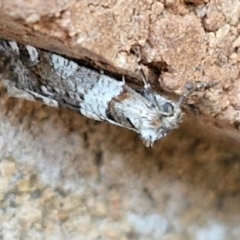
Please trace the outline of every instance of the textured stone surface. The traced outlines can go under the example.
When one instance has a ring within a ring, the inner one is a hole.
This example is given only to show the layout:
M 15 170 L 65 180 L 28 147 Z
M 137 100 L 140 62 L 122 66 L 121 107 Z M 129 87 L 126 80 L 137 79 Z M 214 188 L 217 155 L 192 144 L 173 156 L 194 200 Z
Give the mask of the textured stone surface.
M 153 148 L 146 149 L 133 132 L 107 124 L 92 121 L 73 113 L 44 106 L 40 104 L 11 99 L 1 94 L 0 115 L 0 217 L 1 224 L 0 235 L 2 239 L 84 239 L 88 240 L 103 239 L 149 239 L 153 240 L 164 239 L 182 240 L 189 239 L 240 239 L 240 210 L 239 206 L 240 196 L 240 155 L 218 145 L 210 143 L 185 131 L 184 127 L 174 132 L 161 141 L 156 143 Z
M 194 97 L 189 101 L 210 119 L 222 120 L 234 127 L 239 124 L 239 111 L 235 103 L 238 99 L 238 92 L 235 88 L 235 83 L 239 81 L 239 28 L 240 4 L 238 0 L 233 1 L 225 0 L 218 1 L 214 0 L 210 1 L 168 1 L 162 2 L 138 0 L 127 1 L 92 1 L 88 0 L 80 1 L 73 0 L 69 1 L 62 0 L 54 1 L 49 1 L 43 4 L 42 1 L 12 1 L 2 0 L 0 7 L 0 37 L 13 39 L 77 58 L 84 59 L 104 70 L 109 71 L 121 77 L 123 73 L 126 77 L 127 81 L 136 79 L 137 75 L 135 71 L 136 65 L 134 56 L 129 52 L 135 43 L 142 46 L 143 63 L 148 63 L 150 70 L 153 63 L 160 62 L 158 69 L 162 74 L 149 79 L 156 90 L 159 86 L 168 91 L 180 94 L 184 91 L 187 82 L 201 82 L 205 84 L 210 84 L 218 82 L 218 84 L 202 94 L 196 93 Z
M 240 194 L 240 174 L 238 132 L 232 133 L 233 127 L 239 128 L 239 60 L 240 6 L 238 0 L 186 1 L 187 5 L 180 1 L 106 1 L 49 1 L 45 3 L 37 0 L 33 1 L 1 0 L 0 5 L 0 36 L 17 40 L 73 57 L 90 60 L 100 68 L 131 77 L 136 76 L 134 56 L 129 51 L 134 43 L 142 46 L 144 63 L 151 63 L 159 61 L 168 67 L 163 69 L 159 78 L 149 79 L 154 86 L 161 85 L 165 90 L 181 94 L 187 81 L 210 83 L 219 82 L 219 84 L 203 92 L 195 93 L 189 101 L 202 114 L 193 119 L 184 122 L 182 127 L 157 144 L 151 149 L 146 149 L 134 133 L 123 129 L 90 120 L 73 113 L 19 100 L 8 99 L 3 93 L 0 99 L 0 223 L 0 239 L 85 239 L 89 240 L 102 239 L 145 239 L 183 240 L 190 239 L 231 240 L 240 239 Z M 221 136 L 209 131 L 209 120 L 216 120 L 213 125 L 223 130 Z M 219 125 L 223 119 L 229 127 Z

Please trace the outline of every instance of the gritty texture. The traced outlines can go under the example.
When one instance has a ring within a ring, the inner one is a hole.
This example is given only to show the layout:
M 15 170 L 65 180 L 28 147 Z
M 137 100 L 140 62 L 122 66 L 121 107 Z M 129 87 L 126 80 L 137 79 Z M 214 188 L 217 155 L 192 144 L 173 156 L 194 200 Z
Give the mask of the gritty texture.
M 119 240 L 157 240 L 162 239 L 173 240 L 200 239 L 223 240 L 238 240 L 240 236 L 240 210 L 239 206 L 240 196 L 240 155 L 217 144 L 213 144 L 200 137 L 195 137 L 181 128 L 156 144 L 153 148 L 147 150 L 132 132 L 113 126 L 87 119 L 74 113 L 44 106 L 40 104 L 14 99 L 10 99 L 1 93 L 0 115 L 0 235 L 2 240 L 15 239 L 37 240 L 42 239 L 51 240 L 55 239 L 110 240 L 114 239 Z
M 158 2 L 153 0 L 148 1 L 140 0 L 123 1 L 119 0 L 105 2 L 86 0 L 81 1 L 71 0 L 52 0 L 42 4 L 42 1 L 12 1 L 2 0 L 0 4 L 0 37 L 12 39 L 73 57 L 83 59 L 102 70 L 120 75 L 124 74 L 127 80 L 141 83 L 139 77 L 135 72 L 136 64 L 134 57 L 130 51 L 135 44 L 142 46 L 142 62 L 148 66 L 145 70 L 150 76 L 149 80 L 158 90 L 160 86 L 165 90 L 179 94 L 183 93 L 187 82 L 201 82 L 205 84 L 218 84 L 202 93 L 197 93 L 187 102 L 194 105 L 201 114 L 207 116 L 212 121 L 226 123 L 234 129 L 238 129 L 239 122 L 238 91 L 235 87 L 239 81 L 239 52 L 240 42 L 239 38 L 240 26 L 239 20 L 240 14 L 240 2 L 236 0 L 201 0 L 187 1 L 171 0 Z M 157 64 L 157 75 L 151 74 Z
M 151 76 L 153 65 L 158 63 L 157 76 L 149 79 L 157 89 L 158 84 L 168 91 L 181 94 L 187 82 L 219 83 L 213 87 L 195 94 L 187 102 L 192 105 L 195 116 L 191 119 L 191 114 L 185 114 L 189 121 L 184 121 L 182 127 L 157 144 L 151 149 L 145 149 L 134 134 L 127 130 L 90 120 L 73 113 L 44 106 L 40 104 L 10 99 L 1 93 L 0 116 L 0 239 L 61 239 L 106 240 L 110 239 L 169 240 L 203 239 L 214 240 L 240 240 L 240 175 L 239 132 L 233 129 L 240 129 L 239 97 L 240 47 L 240 2 L 236 0 L 175 0 L 157 1 L 133 0 L 129 1 L 51 0 L 45 2 L 38 0 L 31 1 L 4 0 L 0 2 L 0 37 L 19 41 L 72 57 L 84 59 L 103 70 L 125 75 L 126 79 L 137 76 L 135 72 L 136 64 L 134 56 L 129 52 L 134 43 L 142 46 L 143 63 L 149 65 L 144 69 Z M 216 127 L 216 131 L 210 131 L 211 123 Z M 221 129 L 221 137 L 216 133 Z

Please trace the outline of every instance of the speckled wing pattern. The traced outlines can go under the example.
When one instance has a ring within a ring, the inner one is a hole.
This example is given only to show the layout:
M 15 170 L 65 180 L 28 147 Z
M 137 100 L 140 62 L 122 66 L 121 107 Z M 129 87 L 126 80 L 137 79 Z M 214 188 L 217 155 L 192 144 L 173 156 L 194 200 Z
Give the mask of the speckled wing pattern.
M 170 131 L 178 126 L 182 118 L 182 111 L 178 102 L 173 102 L 160 95 L 150 91 L 146 85 L 140 93 L 126 85 L 124 81 L 120 81 L 91 69 L 80 65 L 73 61 L 54 53 L 38 49 L 28 45 L 23 45 L 12 42 L 0 40 L 0 79 L 10 95 L 12 96 L 34 101 L 40 101 L 47 105 L 57 107 L 67 108 L 80 113 L 87 117 L 97 120 L 106 122 L 133 130 L 138 133 L 146 146 L 152 146 L 155 141 L 163 137 Z

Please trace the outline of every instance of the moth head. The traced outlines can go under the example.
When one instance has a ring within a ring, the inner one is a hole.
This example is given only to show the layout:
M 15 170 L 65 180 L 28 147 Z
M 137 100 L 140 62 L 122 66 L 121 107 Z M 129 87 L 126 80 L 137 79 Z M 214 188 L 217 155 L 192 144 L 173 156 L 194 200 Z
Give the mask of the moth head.
M 197 90 L 208 87 L 211 87 L 219 83 L 214 83 L 210 85 L 205 85 L 201 83 L 195 86 L 190 83 L 189 82 L 186 86 L 187 91 L 183 94 L 182 94 L 177 102 L 173 102 L 160 95 L 153 93 L 151 93 L 150 97 L 146 95 L 144 96 L 152 102 L 157 114 L 154 119 L 153 115 L 152 118 L 154 121 L 149 122 L 149 126 L 145 130 L 141 132 L 141 136 L 142 140 L 147 147 L 152 146 L 155 141 L 167 135 L 168 132 L 178 127 L 179 124 L 181 123 L 183 114 L 181 110 L 181 107 L 187 97 Z
M 163 108 L 165 115 L 162 116 L 162 131 L 166 132 L 164 133 L 166 134 L 170 131 L 178 127 L 180 123 L 182 120 L 183 113 L 182 113 L 180 105 L 178 103 L 174 103 L 169 101 L 170 102 L 166 102 L 163 106 Z
M 166 136 L 168 132 L 178 127 L 182 119 L 183 114 L 181 110 L 180 104 L 177 102 L 176 103 L 169 100 L 159 95 L 155 97 L 158 101 L 158 105 L 152 113 L 149 113 L 149 118 L 148 125 L 145 126 L 145 129 L 142 129 L 141 133 L 141 138 L 146 147 L 152 146 L 155 141 L 162 138 Z

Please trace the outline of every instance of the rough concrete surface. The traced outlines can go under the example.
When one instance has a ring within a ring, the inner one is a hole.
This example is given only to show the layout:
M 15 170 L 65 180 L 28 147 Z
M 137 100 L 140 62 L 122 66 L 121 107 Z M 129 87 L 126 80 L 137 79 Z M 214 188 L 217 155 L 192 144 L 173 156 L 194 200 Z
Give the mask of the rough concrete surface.
M 143 146 L 136 134 L 127 130 L 90 120 L 71 112 L 47 107 L 40 104 L 8 98 L 2 91 L 0 104 L 0 239 L 52 239 L 109 240 L 116 239 L 211 240 L 240 239 L 240 176 L 239 129 L 240 37 L 240 0 L 185 0 L 147 1 L 141 0 L 121 1 L 60 0 L 38 1 L 0 0 L 0 37 L 16 40 L 75 58 L 80 58 L 89 61 L 105 71 L 126 75 L 127 81 L 137 77 L 135 58 L 129 51 L 135 43 L 142 46 L 143 63 L 149 66 L 144 69 L 150 76 L 149 80 L 157 91 L 159 86 L 172 93 L 181 94 L 187 82 L 219 83 L 212 88 L 194 94 L 188 101 L 194 108 L 195 118 L 191 119 L 191 114 L 185 114 L 189 121 L 184 121 L 182 127 L 148 149 Z M 217 130 L 209 131 L 211 120 L 214 126 L 222 130 L 220 135 L 214 135 Z M 159 64 L 157 77 L 152 73 L 154 62 Z
M 183 240 L 188 239 L 207 240 L 240 239 L 240 155 L 185 133 L 184 129 L 180 128 L 161 141 L 157 142 L 153 148 L 145 148 L 135 133 L 121 128 L 93 121 L 71 112 L 50 108 L 37 103 L 27 102 L 21 100 L 9 99 L 2 95 L 0 109 L 0 222 L 0 237 L 5 240 L 12 239 L 79 239 L 83 240 L 108 239 L 178 239 Z
M 120 77 L 125 74 L 127 81 L 138 78 L 138 84 L 142 83 L 135 70 L 136 66 L 135 56 L 130 51 L 135 44 L 140 45 L 142 49 L 142 62 L 148 66 L 144 69 L 150 76 L 149 81 L 158 91 L 160 87 L 165 90 L 179 95 L 185 91 L 186 83 L 190 82 L 194 84 L 201 81 L 204 85 L 218 83 L 205 91 L 200 93 L 195 93 L 188 101 L 203 115 L 207 116 L 210 121 L 220 122 L 232 127 L 232 130 L 238 131 L 240 118 L 239 109 L 239 84 L 240 60 L 239 56 L 240 42 L 239 34 L 240 30 L 240 0 L 182 1 L 177 0 L 173 1 L 137 0 L 126 1 L 118 0 L 113 1 L 69 0 L 53 0 L 43 3 L 39 0 L 32 1 L 2 0 L 0 4 L 0 37 L 9 39 L 13 39 L 78 59 L 83 59 L 98 67 L 102 70 L 116 74 Z M 152 71 L 157 71 L 157 75 L 151 74 Z

